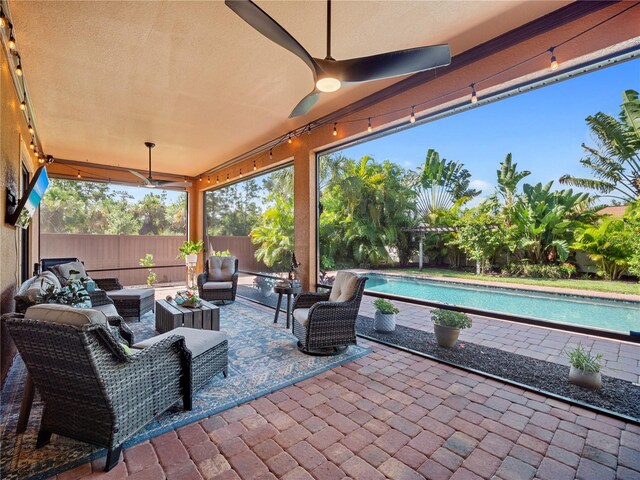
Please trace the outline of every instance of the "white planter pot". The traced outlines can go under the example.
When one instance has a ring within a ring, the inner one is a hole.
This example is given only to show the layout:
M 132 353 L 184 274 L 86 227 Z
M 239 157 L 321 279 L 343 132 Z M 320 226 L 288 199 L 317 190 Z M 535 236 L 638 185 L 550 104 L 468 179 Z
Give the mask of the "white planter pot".
M 569 382 L 582 387 L 592 389 L 600 389 L 602 385 L 601 374 L 600 372 L 596 373 L 586 372 L 580 370 L 572 366 L 571 365 L 569 376 Z
M 263 285 L 259 285 L 260 292 L 263 296 L 268 297 L 273 293 L 273 287 L 267 284 L 261 284 Z
M 185 261 L 187 265 L 192 264 L 197 264 L 198 254 L 189 254 L 191 255 L 186 255 L 185 260 Z
M 393 313 L 389 314 L 384 314 L 376 310 L 374 317 L 374 330 L 381 332 L 391 332 L 395 330 L 396 324 L 396 314 Z

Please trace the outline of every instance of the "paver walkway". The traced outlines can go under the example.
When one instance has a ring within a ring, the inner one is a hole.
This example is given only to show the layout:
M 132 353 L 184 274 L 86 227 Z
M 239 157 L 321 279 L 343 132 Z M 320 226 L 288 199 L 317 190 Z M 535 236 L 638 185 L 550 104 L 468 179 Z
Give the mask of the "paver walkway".
M 461 341 L 466 341 L 564 365 L 568 365 L 568 361 L 563 352 L 571 349 L 580 343 L 594 352 L 603 353 L 603 374 L 638 383 L 640 379 L 640 344 L 606 339 L 494 319 L 472 315 L 473 327 L 462 331 L 460 337 Z M 394 302 L 400 310 L 397 319 L 397 324 L 426 331 L 433 332 L 433 326 L 430 317 L 431 308 L 400 302 Z M 374 317 L 373 297 L 364 296 L 359 314 Z
M 374 351 L 369 355 L 294 385 L 125 450 L 124 461 L 108 474 L 100 471 L 102 460 L 86 464 L 58 476 L 58 480 L 123 478 L 136 479 L 317 479 L 494 479 L 512 480 L 537 478 L 541 480 L 583 479 L 587 480 L 640 479 L 640 427 L 604 416 L 392 348 L 365 341 L 359 342 Z

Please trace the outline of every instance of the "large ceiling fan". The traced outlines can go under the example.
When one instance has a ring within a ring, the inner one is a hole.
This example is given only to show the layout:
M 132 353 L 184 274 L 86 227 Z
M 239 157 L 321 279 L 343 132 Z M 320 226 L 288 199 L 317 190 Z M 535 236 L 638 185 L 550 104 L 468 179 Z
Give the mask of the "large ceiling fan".
M 133 170 L 129 170 L 129 172 L 143 180 L 143 186 L 149 188 L 153 188 L 158 187 L 162 188 L 167 187 L 182 187 L 191 186 L 190 182 L 171 181 L 159 180 L 155 180 L 152 178 L 151 167 L 151 149 L 155 147 L 155 144 L 151 142 L 145 142 L 145 146 L 149 149 L 149 160 L 148 177 L 146 177 L 142 174 L 137 171 Z
M 370 56 L 344 60 L 336 60 L 331 57 L 331 0 L 327 0 L 327 53 L 324 59 L 313 58 L 286 30 L 251 0 L 225 0 L 225 4 L 251 26 L 267 38 L 296 55 L 306 63 L 313 72 L 315 88 L 297 104 L 289 116 L 291 118 L 305 114 L 312 108 L 323 92 L 335 92 L 344 84 L 370 81 L 414 73 L 450 64 L 451 59 L 449 45 L 435 45 L 391 52 Z

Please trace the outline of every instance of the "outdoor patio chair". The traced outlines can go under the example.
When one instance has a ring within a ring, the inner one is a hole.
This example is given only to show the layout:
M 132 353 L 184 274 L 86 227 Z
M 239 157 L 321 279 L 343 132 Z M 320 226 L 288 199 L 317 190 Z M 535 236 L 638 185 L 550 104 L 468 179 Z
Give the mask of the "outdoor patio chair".
M 100 290 L 107 292 L 107 296 L 112 300 L 119 315 L 125 318 L 139 318 L 146 313 L 153 310 L 155 305 L 155 300 L 154 289 L 150 288 L 133 289 L 124 287 L 120 282 L 118 278 L 112 277 L 106 278 L 91 278 Z M 40 267 L 42 271 L 52 271 L 62 281 L 67 280 L 70 268 L 80 271 L 82 276 L 87 276 L 83 262 L 76 258 L 50 258 L 48 259 L 41 259 Z M 91 292 L 90 294 L 93 302 L 93 296 Z
M 191 352 L 185 347 L 185 338 L 178 336 L 170 336 L 131 356 L 125 349 L 119 336 L 112 335 L 103 313 L 90 309 L 80 309 L 62 305 L 38 305 L 28 309 L 24 315 L 10 314 L 3 318 L 44 404 L 41 422 L 36 444 L 37 448 L 45 446 L 53 433 L 83 441 L 108 449 L 105 470 L 109 470 L 117 464 L 123 443 L 154 418 L 182 399 L 187 410 L 191 408 L 190 364 Z M 125 340 L 129 344 L 133 341 L 131 337 Z
M 316 355 L 328 355 L 340 353 L 349 345 L 356 343 L 355 325 L 367 277 L 360 277 L 350 272 L 338 271 L 330 293 L 302 293 L 296 298 L 293 308 L 293 333 L 298 339 L 298 348 L 304 353 Z
M 204 272 L 198 276 L 197 281 L 199 294 L 200 298 L 209 301 L 224 301 L 226 300 L 235 301 L 238 278 L 238 259 L 232 256 L 211 256 L 206 260 Z

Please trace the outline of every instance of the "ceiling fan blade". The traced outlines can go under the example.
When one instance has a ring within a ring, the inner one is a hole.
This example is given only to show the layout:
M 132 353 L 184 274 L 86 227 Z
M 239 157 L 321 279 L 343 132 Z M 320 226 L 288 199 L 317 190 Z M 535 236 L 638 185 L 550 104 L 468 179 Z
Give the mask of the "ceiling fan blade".
M 304 97 L 295 107 L 289 116 L 289 118 L 292 118 L 306 114 L 315 104 L 318 100 L 322 92 L 316 89 L 314 89 L 311 93 Z
M 257 5 L 250 0 L 225 0 L 225 4 L 231 9 L 247 23 L 260 33 L 275 43 L 288 50 L 297 56 L 305 62 L 313 72 L 315 78 L 318 66 L 312 56 L 280 25 Z
M 449 45 L 435 45 L 385 53 L 366 57 L 337 61 L 316 59 L 319 65 L 325 72 L 336 75 L 343 82 L 362 82 L 387 78 L 414 73 L 450 64 L 451 60 Z
M 142 174 L 138 172 L 133 170 L 129 170 L 130 173 L 138 177 L 144 181 L 145 183 L 149 183 L 149 179 Z

